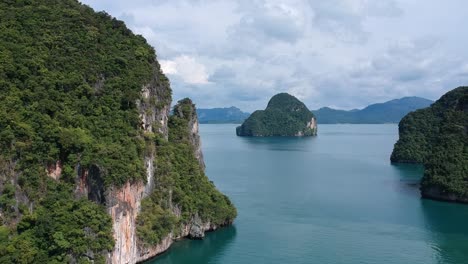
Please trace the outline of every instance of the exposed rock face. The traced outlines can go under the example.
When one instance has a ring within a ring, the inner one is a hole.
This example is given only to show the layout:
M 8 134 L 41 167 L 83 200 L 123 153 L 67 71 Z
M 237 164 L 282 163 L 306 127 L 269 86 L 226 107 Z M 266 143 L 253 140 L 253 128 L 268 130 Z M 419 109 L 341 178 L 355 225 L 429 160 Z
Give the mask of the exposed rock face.
M 200 223 L 195 227 L 192 225 L 185 225 L 181 228 L 180 235 L 175 236 L 172 232 L 162 240 L 159 244 L 155 246 L 150 248 L 146 248 L 142 247 L 138 248 L 139 255 L 135 261 L 137 263 L 145 261 L 163 253 L 169 249 L 172 244 L 176 241 L 185 237 L 189 237 L 193 239 L 204 239 L 205 233 L 211 231 L 215 231 L 219 227 L 210 223 Z M 196 230 L 197 236 L 192 236 L 192 230 Z M 232 223 L 225 223 L 228 225 Z
M 311 117 L 313 118 L 307 123 L 307 128 L 311 129 L 315 131 L 316 134 L 317 130 L 317 122 L 315 117 Z
M 18 186 L 18 180 L 20 175 L 15 169 L 17 162 L 12 160 L 5 159 L 0 154 L 0 193 L 4 192 L 5 185 L 10 184 L 14 186 Z M 15 217 L 7 219 L 3 215 L 0 209 L 0 224 L 10 224 L 14 225 L 18 223 L 20 219 L 20 214 L 19 205 L 22 204 L 27 205 L 30 212 L 32 212 L 34 205 L 25 194 L 24 192 L 19 189 L 17 189 L 15 193 L 15 200 L 16 202 L 12 209 L 13 209 L 15 213 Z
M 312 131 L 312 135 L 316 135 L 317 133 L 317 124 L 316 119 L 315 117 L 311 117 L 313 118 L 307 123 L 306 127 L 306 131 Z M 299 131 L 294 135 L 297 136 L 305 136 L 304 131 Z
M 203 239 L 205 235 L 205 231 L 203 222 L 202 221 L 198 215 L 195 215 L 194 219 L 192 221 L 192 225 L 190 226 L 189 237 L 195 239 Z
M 104 185 L 99 168 L 96 166 L 92 166 L 89 168 L 84 168 L 78 164 L 76 169 L 78 177 L 75 182 L 76 182 L 75 195 L 79 198 L 86 198 L 97 203 L 102 204 L 106 204 L 106 197 Z
M 141 201 L 145 188 L 144 183 L 140 182 L 134 184 L 130 183 L 126 183 L 124 187 L 110 191 L 108 197 L 109 201 L 107 205 L 108 211 L 113 220 L 113 226 L 115 242 L 115 246 L 114 251 L 109 254 L 108 262 L 113 263 L 135 263 L 139 255 L 137 246 L 136 225 L 136 219 L 141 205 Z
M 113 220 L 113 224 L 114 236 L 116 244 L 114 251 L 109 254 L 108 258 L 108 262 L 113 263 L 135 263 L 139 259 L 141 254 L 137 245 L 136 224 L 137 215 L 141 207 L 141 200 L 152 192 L 154 185 L 154 159 L 156 154 L 154 148 L 149 148 L 144 158 L 147 176 L 146 183 L 140 182 L 132 183 L 128 182 L 121 188 L 110 190 L 107 195 L 107 209 Z M 159 65 L 155 65 L 154 77 L 150 83 L 142 88 L 142 99 L 137 102 L 143 129 L 146 133 L 158 133 L 168 138 L 168 129 L 167 125 L 170 106 L 170 98 L 163 97 L 170 93 L 169 87 L 159 81 L 163 76 L 159 69 Z M 149 258 L 155 256 L 147 253 L 145 255 Z
M 60 177 L 61 176 L 63 167 L 62 166 L 62 162 L 59 160 L 54 163 L 48 165 L 46 170 L 49 177 L 55 180 L 58 180 Z
M 194 113 L 193 117 L 189 123 L 189 131 L 191 131 L 190 138 L 191 138 L 191 142 L 195 149 L 195 155 L 203 171 L 205 170 L 205 165 L 202 151 L 201 146 L 201 142 L 199 134 L 199 124 L 197 116 L 195 112 Z
M 421 196 L 424 198 L 432 199 L 441 201 L 452 202 L 464 203 L 468 203 L 468 197 L 464 197 L 456 194 L 454 193 L 444 193 L 440 188 L 436 187 L 428 187 L 430 188 L 425 188 L 421 189 Z

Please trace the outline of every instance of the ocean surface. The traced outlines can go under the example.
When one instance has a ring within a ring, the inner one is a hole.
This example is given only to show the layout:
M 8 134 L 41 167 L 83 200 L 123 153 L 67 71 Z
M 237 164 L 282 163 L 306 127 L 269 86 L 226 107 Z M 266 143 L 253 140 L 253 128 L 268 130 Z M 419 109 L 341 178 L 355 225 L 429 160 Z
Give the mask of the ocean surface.
M 239 210 L 234 226 L 209 233 L 204 241 L 184 240 L 173 245 L 170 250 L 148 263 L 156 264 L 203 263 L 233 264 L 237 263 L 256 264 L 261 263 L 374 264 L 378 263 L 399 264 L 425 264 L 438 263 L 457 264 L 468 263 L 468 205 L 453 204 L 421 199 L 417 184 L 422 174 L 422 168 L 417 166 L 391 166 L 389 159 L 394 144 L 398 138 L 397 125 L 319 125 L 319 136 L 310 138 L 244 138 L 235 136 L 235 125 L 201 125 L 202 144 L 208 176 L 220 190 L 229 196 Z

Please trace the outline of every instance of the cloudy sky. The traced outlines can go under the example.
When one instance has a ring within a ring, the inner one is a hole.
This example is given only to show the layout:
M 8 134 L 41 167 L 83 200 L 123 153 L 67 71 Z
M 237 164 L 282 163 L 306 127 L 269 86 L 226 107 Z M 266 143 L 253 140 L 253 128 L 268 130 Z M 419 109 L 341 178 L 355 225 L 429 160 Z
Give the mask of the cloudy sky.
M 345 109 L 360 108 L 369 104 L 407 96 L 420 96 L 437 100 L 442 94 L 455 87 L 468 84 L 468 37 L 465 20 L 468 16 L 468 1 L 462 0 L 228 0 L 81 0 L 98 11 L 103 10 L 123 21 L 135 32 L 144 36 L 156 49 L 160 63 L 171 81 L 175 100 L 189 96 L 200 108 L 235 106 L 247 111 L 264 108 L 269 98 L 279 92 L 289 92 L 302 100 L 312 109 L 327 106 Z

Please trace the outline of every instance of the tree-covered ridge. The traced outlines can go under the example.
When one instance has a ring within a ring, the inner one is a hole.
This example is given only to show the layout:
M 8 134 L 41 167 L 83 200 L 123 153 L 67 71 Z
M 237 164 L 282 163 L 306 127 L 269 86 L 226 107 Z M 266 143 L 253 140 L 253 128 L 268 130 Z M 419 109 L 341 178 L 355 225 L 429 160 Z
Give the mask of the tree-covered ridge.
M 404 117 L 399 125 L 400 138 L 396 144 L 391 157 L 391 162 L 422 163 L 425 167 L 425 171 L 421 186 L 422 195 L 427 197 L 455 201 L 468 201 L 468 87 L 459 87 L 447 93 L 434 103 L 431 107 L 413 112 Z
M 309 127 L 310 123 L 314 117 L 312 113 L 303 103 L 293 96 L 286 93 L 280 93 L 271 98 L 265 110 L 256 110 L 241 126 L 237 127 L 236 132 L 238 136 L 299 136 L 297 135 L 309 136 L 316 135 L 316 127 Z
M 214 226 L 220 226 L 232 223 L 237 214 L 236 208 L 232 204 L 228 197 L 219 192 L 205 174 L 195 155 L 196 151 L 191 133 L 191 127 L 196 119 L 195 107 L 190 99 L 182 99 L 174 108 L 174 113 L 169 120 L 169 139 L 167 140 L 157 135 L 154 138 L 157 152 L 156 165 L 158 169 L 155 173 L 155 189 L 151 195 L 142 202 L 142 210 L 138 218 L 138 224 L 137 231 L 142 243 L 149 246 L 157 244 L 163 238 L 173 231 L 179 233 L 183 225 L 192 224 L 197 215 L 205 223 L 209 223 Z
M 122 22 L 102 12 L 98 13 L 74 0 L 48 0 L 26 1 L 3 1 L 0 5 L 0 57 L 2 62 L 0 66 L 0 134 L 0 146 L 3 157 L 19 160 L 25 190 L 39 185 L 44 172 L 44 167 L 59 160 L 63 163 L 63 178 L 72 182 L 76 163 L 85 166 L 96 165 L 102 170 L 106 184 L 122 184 L 131 179 L 144 179 L 142 155 L 144 146 L 139 129 L 140 125 L 136 105 L 143 85 L 148 84 L 155 73 L 165 80 L 155 59 L 154 50 L 143 37 L 134 35 Z
M 121 22 L 103 12 L 96 13 L 90 8 L 74 0 L 8 0 L 0 2 L 0 143 L 0 263 L 84 263 L 89 262 L 104 263 L 103 254 L 114 248 L 111 220 L 104 207 L 87 200 L 77 200 L 74 194 L 78 168 L 98 168 L 105 186 L 119 186 L 127 182 L 145 180 L 144 155 L 148 146 L 145 142 L 137 105 L 143 86 L 157 82 L 160 101 L 144 102 L 157 107 L 170 104 L 171 96 L 168 80 L 161 72 L 153 49 L 143 37 L 135 35 Z M 59 162 L 61 167 L 60 178 L 57 182 L 47 176 L 46 170 Z

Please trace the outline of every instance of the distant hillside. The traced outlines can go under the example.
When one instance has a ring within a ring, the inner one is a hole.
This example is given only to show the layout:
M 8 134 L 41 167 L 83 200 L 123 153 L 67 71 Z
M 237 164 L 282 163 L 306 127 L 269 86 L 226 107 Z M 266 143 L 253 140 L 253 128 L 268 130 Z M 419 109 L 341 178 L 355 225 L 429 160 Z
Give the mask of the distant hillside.
M 249 117 L 250 113 L 242 112 L 239 108 L 233 107 L 225 108 L 199 109 L 197 109 L 198 118 L 200 123 L 242 123 L 245 119 Z
M 312 111 L 315 115 L 317 117 L 318 123 L 327 124 L 345 123 L 362 124 L 398 123 L 407 113 L 430 106 L 433 102 L 433 101 L 424 98 L 416 97 L 404 97 L 404 98 L 392 100 L 387 102 L 374 104 L 368 106 L 360 111 L 355 109 L 350 111 L 331 109 L 333 108 L 324 107 L 314 111 Z

